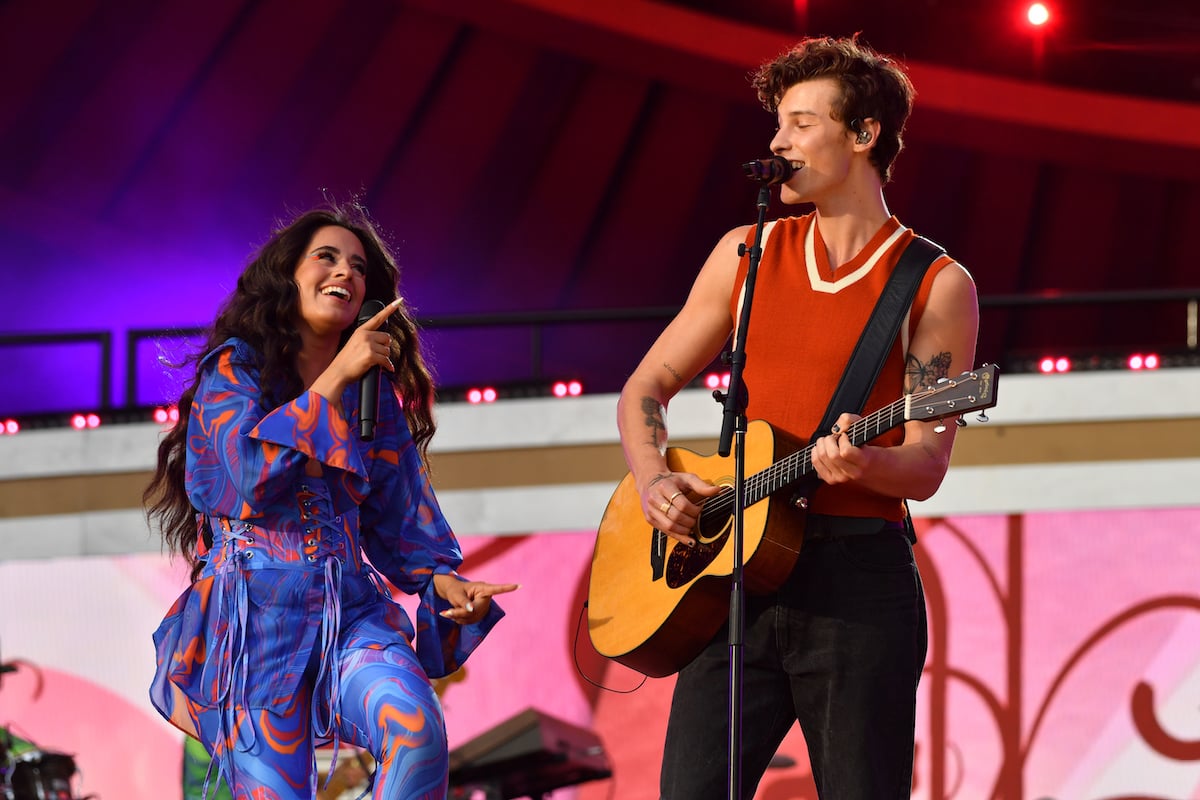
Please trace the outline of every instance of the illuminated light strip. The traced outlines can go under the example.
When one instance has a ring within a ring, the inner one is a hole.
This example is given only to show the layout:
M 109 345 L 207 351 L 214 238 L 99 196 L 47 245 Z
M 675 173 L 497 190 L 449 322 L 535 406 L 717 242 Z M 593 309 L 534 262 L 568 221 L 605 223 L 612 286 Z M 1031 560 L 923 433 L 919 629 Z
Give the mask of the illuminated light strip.
M 904 62 L 919 92 L 922 106 L 961 115 L 1102 137 L 1200 149 L 1200 105 L 1106 94 L 985 75 L 918 62 Z M 488 0 L 484 3 L 459 3 L 453 12 L 442 3 L 428 4 L 439 13 L 474 19 L 493 27 L 504 27 L 502 18 L 517 6 L 566 22 L 580 23 L 668 49 L 700 56 L 736 67 L 740 73 L 792 47 L 799 37 L 646 0 Z M 572 31 L 563 30 L 563 39 L 570 45 Z M 586 38 L 586 33 L 574 33 L 580 39 Z
M 909 503 L 915 518 L 964 515 L 1131 508 L 1195 507 L 1195 496 L 1190 487 L 1200 484 L 1200 458 L 1139 461 L 1135 470 L 1122 463 L 1069 463 L 951 468 L 937 494 L 928 501 Z M 518 535 L 549 532 L 594 530 L 615 488 L 612 482 L 440 491 L 438 501 L 459 535 Z M 0 559 L 25 559 L 83 555 L 106 555 L 161 551 L 161 540 L 148 529 L 144 514 L 137 509 L 0 519 Z

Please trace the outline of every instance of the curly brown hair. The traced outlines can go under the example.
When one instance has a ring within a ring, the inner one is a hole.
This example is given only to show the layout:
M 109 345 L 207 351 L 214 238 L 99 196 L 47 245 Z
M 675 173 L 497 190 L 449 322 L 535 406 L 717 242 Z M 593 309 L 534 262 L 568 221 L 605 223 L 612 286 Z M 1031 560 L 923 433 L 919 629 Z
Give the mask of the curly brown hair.
M 294 324 L 299 308 L 299 294 L 295 279 L 295 269 L 317 229 L 335 225 L 351 231 L 362 244 L 366 260 L 366 300 L 376 299 L 386 304 L 398 298 L 399 270 L 392 254 L 363 207 L 332 204 L 306 212 L 276 229 L 251 259 L 239 277 L 234 291 L 223 303 L 207 334 L 205 344 L 177 366 L 194 369 L 203 356 L 234 336 L 246 341 L 257 353 L 264 413 L 299 395 L 304 388 L 295 364 L 303 342 Z M 159 443 L 156 472 L 142 495 L 149 521 L 157 521 L 167 548 L 174 554 L 182 555 L 197 575 L 198 522 L 185 490 L 188 421 L 200 375 L 197 371 L 178 401 L 179 420 Z M 392 335 L 391 358 L 396 370 L 388 375 L 400 397 L 404 415 L 423 462 L 436 427 L 433 417 L 434 383 L 421 351 L 417 325 L 408 306 L 403 301 L 381 329 Z M 341 337 L 343 346 L 353 331 L 349 328 Z
M 912 108 L 915 91 L 903 67 L 894 60 L 859 42 L 857 34 L 847 38 L 820 37 L 806 38 L 774 60 L 764 64 L 750 77 L 760 101 L 769 112 L 775 113 L 785 92 L 798 83 L 821 78 L 831 78 L 839 84 L 842 93 L 832 109 L 833 118 L 844 123 L 849 131 L 857 133 L 856 122 L 870 118 L 880 122 L 880 130 L 869 157 L 884 184 L 890 180 L 893 162 L 903 147 L 903 131 Z

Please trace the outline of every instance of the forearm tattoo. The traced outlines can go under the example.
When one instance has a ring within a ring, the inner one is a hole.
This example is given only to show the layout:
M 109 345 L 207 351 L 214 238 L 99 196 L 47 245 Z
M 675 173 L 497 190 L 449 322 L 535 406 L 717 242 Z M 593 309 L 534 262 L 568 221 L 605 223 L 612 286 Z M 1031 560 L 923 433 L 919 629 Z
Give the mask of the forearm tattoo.
M 681 374 L 674 369 L 669 363 L 664 362 L 663 367 L 674 377 L 677 382 L 683 382 L 683 378 Z
M 662 414 L 662 406 L 656 399 L 647 396 L 642 398 L 641 408 L 645 416 L 645 423 L 650 432 L 650 440 L 654 447 L 660 448 L 666 440 L 666 426 Z
M 905 373 L 906 392 L 911 393 L 919 389 L 932 387 L 939 379 L 948 377 L 951 360 L 951 354 L 947 352 L 942 352 L 933 356 L 926 362 L 922 362 L 911 354 L 908 355 Z

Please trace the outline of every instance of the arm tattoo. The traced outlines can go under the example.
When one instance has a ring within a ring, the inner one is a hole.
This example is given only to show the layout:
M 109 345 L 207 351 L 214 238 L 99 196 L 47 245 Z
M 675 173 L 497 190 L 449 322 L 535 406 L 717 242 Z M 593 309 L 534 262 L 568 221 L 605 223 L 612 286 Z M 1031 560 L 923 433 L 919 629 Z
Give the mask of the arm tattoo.
M 935 355 L 927 362 L 923 363 L 911 354 L 908 355 L 905 372 L 906 376 L 906 392 L 911 393 L 919 389 L 932 387 L 938 379 L 947 377 L 951 361 L 951 354 L 947 352 L 942 352 Z
M 666 426 L 662 414 L 662 407 L 658 401 L 651 397 L 642 397 L 641 409 L 645 415 L 645 423 L 650 432 L 650 440 L 654 447 L 661 448 L 660 435 L 665 442 L 666 432 Z
M 676 371 L 669 363 L 664 362 L 663 367 L 674 377 L 677 382 L 683 382 L 683 378 L 681 374 Z

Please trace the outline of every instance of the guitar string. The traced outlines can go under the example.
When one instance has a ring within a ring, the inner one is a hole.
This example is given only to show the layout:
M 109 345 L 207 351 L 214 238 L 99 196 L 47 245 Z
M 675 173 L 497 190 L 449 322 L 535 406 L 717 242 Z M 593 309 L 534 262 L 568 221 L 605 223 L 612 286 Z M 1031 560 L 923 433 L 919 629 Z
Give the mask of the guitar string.
M 784 458 L 747 479 L 746 485 L 747 505 L 751 505 L 810 471 L 813 446 L 811 445 Z M 847 431 L 847 435 L 856 446 L 870 440 L 866 435 L 869 429 L 875 427 L 875 436 L 893 427 L 891 423 L 898 412 L 902 414 L 907 403 L 927 405 L 927 399 L 942 392 L 959 382 L 945 386 L 917 392 L 896 401 L 864 418 L 855 421 Z M 713 497 L 703 505 L 700 517 L 716 514 L 723 516 L 732 512 L 735 498 L 731 489 Z M 889 425 L 880 429 L 880 423 L 886 417 Z M 950 401 L 940 401 L 934 405 L 947 405 Z M 929 415 L 928 419 L 937 418 Z

